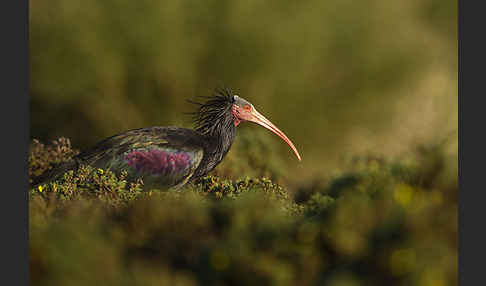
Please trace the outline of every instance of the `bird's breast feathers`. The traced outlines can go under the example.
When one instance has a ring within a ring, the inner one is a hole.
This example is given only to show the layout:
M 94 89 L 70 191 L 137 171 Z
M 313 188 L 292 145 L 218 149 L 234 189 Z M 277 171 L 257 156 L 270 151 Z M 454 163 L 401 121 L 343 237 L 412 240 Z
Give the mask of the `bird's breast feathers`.
M 112 170 L 126 170 L 131 178 L 142 178 L 145 186 L 173 186 L 182 182 L 187 182 L 194 173 L 194 172 L 199 165 L 203 156 L 203 149 L 190 149 L 169 147 L 169 146 L 152 145 L 140 147 L 133 146 L 121 154 L 115 155 L 112 159 L 108 161 L 106 167 Z
M 128 166 L 139 174 L 149 174 L 153 176 L 166 176 L 175 175 L 175 176 L 184 174 L 194 164 L 197 159 L 197 153 L 166 149 L 164 150 L 153 148 L 144 149 L 135 149 L 125 153 L 123 159 Z

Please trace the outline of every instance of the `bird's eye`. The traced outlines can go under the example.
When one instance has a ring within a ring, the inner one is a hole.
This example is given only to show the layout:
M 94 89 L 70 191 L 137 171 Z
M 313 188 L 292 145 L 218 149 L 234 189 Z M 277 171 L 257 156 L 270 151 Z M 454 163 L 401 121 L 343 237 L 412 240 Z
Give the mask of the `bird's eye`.
M 247 104 L 246 106 L 245 104 L 243 108 L 248 111 L 251 109 L 250 105 Z

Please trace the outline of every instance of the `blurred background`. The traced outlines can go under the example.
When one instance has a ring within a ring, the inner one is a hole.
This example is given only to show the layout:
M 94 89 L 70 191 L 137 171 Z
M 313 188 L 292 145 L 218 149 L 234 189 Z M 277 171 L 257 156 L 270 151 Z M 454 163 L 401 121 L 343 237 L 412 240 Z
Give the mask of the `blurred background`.
M 302 163 L 298 163 L 287 146 L 275 136 L 250 124 L 240 125 L 235 150 L 243 144 L 252 151 L 256 141 L 269 146 L 272 161 L 278 163 L 289 182 L 297 182 L 336 167 L 342 158 L 365 152 L 393 155 L 406 151 L 412 143 L 449 139 L 448 152 L 457 154 L 457 1 L 422 0 L 382 1 L 219 1 L 88 0 L 84 1 L 45 1 L 30 1 L 30 136 L 46 142 L 62 136 L 70 138 L 75 148 L 84 149 L 106 137 L 132 128 L 173 125 L 191 127 L 190 118 L 182 113 L 194 110 L 186 99 L 209 95 L 216 86 L 223 84 L 231 87 L 235 93 L 247 99 L 290 137 L 302 155 Z M 238 153 L 233 151 L 219 169 L 224 169 Z

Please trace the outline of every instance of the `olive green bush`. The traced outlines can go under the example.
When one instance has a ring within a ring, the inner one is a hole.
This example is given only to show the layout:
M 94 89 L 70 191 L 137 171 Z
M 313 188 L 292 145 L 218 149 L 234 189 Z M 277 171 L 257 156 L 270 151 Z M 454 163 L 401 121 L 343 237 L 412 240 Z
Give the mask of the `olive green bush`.
M 51 169 L 55 164 L 57 164 L 69 161 L 71 157 L 78 154 L 80 150 L 72 149 L 70 140 L 66 138 L 62 137 L 55 140 L 53 140 L 51 144 L 47 146 L 35 139 L 31 142 L 29 150 L 29 167 L 28 172 L 29 178 L 39 176 L 46 171 Z
M 34 285 L 85 285 L 102 283 L 106 285 L 456 285 L 457 279 L 457 158 L 449 158 L 440 145 L 421 145 L 400 157 L 389 159 L 373 156 L 354 157 L 340 170 L 329 176 L 324 174 L 315 180 L 291 190 L 266 178 L 251 178 L 225 179 L 212 175 L 197 180 L 181 191 L 145 189 L 142 181 L 128 182 L 123 173 L 118 176 L 110 171 L 83 166 L 76 172 L 67 172 L 59 180 L 42 185 L 29 191 L 30 275 Z M 39 151 L 31 153 L 31 168 L 37 168 L 36 158 L 47 158 Z M 65 151 L 53 160 L 68 160 L 73 153 Z M 50 150 L 52 144 L 43 149 Z

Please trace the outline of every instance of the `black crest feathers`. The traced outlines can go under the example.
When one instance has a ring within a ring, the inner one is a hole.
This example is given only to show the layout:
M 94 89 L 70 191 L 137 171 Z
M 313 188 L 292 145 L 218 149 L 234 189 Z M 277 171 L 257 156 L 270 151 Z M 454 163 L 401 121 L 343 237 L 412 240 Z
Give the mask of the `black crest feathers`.
M 234 102 L 234 98 L 231 89 L 222 87 L 219 87 L 215 89 L 213 96 L 203 96 L 197 97 L 206 101 L 200 102 L 189 100 L 187 101 L 198 106 L 198 110 L 189 114 L 192 115 L 195 126 L 195 130 L 204 135 L 210 135 L 217 131 L 218 131 L 233 125 L 233 117 L 231 109 Z

